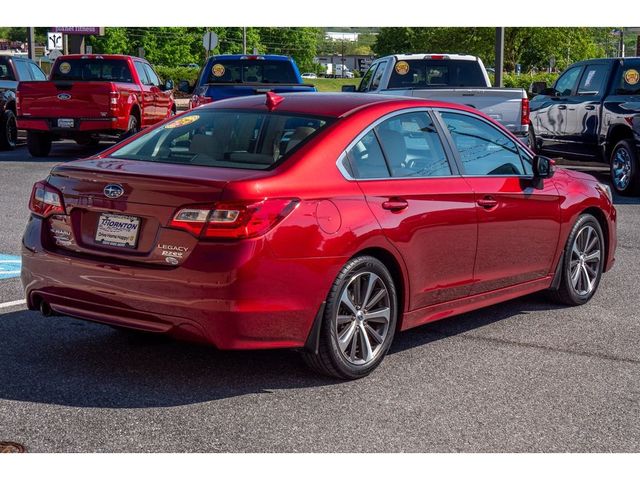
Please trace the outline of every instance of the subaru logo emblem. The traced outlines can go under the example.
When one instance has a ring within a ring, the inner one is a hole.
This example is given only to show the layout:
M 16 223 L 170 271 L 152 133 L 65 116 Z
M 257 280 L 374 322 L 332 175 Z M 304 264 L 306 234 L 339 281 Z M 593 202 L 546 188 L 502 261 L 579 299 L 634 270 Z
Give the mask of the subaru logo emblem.
M 71 94 L 65 93 L 60 93 L 62 94 L 58 94 L 57 97 L 60 100 L 67 100 L 71 99 Z
M 124 193 L 124 189 L 121 185 L 117 184 L 110 184 L 106 186 L 105 186 L 103 190 L 104 195 L 109 198 L 113 199 L 121 197 Z

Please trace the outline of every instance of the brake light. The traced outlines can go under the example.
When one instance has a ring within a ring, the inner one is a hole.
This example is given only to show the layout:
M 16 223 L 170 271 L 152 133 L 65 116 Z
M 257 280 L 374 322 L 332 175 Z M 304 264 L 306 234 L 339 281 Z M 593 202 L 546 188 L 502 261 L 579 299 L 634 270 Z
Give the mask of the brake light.
M 16 107 L 16 112 L 19 117 L 21 114 L 21 96 L 20 91 L 17 91 L 16 94 L 16 101 L 15 99 Z
M 35 214 L 42 217 L 47 217 L 56 214 L 66 214 L 62 198 L 62 193 L 44 181 L 38 181 L 33 187 L 29 205 L 30 210 Z
M 190 108 L 195 108 L 199 106 L 213 102 L 213 99 L 209 97 L 201 95 L 193 95 L 190 100 Z
M 111 84 L 111 90 L 109 94 L 110 99 L 109 104 L 110 102 L 110 106 L 114 106 L 118 104 L 118 101 L 120 97 L 120 94 L 117 88 L 114 84 Z
M 450 57 L 446 55 L 427 55 L 423 58 L 433 60 L 443 60 L 447 59 L 447 61 Z
M 525 98 L 522 99 L 521 104 L 521 125 L 529 125 L 530 121 L 529 117 L 530 115 L 530 110 L 529 99 L 525 97 Z
M 258 201 L 242 202 L 223 202 L 216 204 L 214 209 L 191 207 L 181 208 L 170 221 L 169 226 L 187 231 L 197 237 L 204 239 L 239 239 L 256 237 L 265 234 L 290 214 L 299 203 L 299 199 L 266 199 Z

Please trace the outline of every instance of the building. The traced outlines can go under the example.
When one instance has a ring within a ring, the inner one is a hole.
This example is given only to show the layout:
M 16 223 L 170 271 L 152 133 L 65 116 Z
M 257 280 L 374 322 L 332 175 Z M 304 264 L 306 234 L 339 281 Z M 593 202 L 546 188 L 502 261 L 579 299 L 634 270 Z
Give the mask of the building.
M 360 34 L 353 32 L 325 32 L 325 38 L 329 40 L 336 41 L 340 41 L 357 42 Z
M 350 70 L 360 72 L 361 74 L 365 73 L 375 58 L 374 56 L 360 55 L 347 55 L 343 56 L 338 54 L 326 55 L 317 57 L 313 60 L 325 68 L 328 64 L 339 65 L 343 64 Z

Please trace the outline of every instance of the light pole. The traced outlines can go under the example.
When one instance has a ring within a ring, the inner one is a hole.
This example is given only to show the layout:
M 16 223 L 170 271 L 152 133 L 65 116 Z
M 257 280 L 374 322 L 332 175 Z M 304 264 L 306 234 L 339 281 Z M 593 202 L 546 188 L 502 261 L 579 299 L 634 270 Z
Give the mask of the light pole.
M 499 87 L 503 87 L 503 78 L 504 56 L 504 27 L 496 27 L 495 42 L 495 73 L 494 80 L 495 86 Z

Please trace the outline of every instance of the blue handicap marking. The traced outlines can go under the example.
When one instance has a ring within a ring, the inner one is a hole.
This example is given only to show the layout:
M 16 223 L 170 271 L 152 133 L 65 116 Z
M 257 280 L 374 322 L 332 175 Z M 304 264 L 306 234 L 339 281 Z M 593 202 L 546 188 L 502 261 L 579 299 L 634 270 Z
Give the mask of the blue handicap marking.
M 21 259 L 19 256 L 0 254 L 0 280 L 3 279 L 18 277 L 20 276 L 21 264 Z

